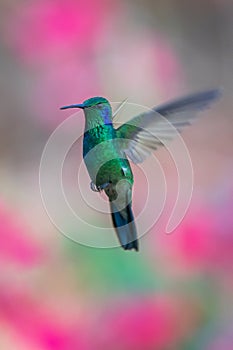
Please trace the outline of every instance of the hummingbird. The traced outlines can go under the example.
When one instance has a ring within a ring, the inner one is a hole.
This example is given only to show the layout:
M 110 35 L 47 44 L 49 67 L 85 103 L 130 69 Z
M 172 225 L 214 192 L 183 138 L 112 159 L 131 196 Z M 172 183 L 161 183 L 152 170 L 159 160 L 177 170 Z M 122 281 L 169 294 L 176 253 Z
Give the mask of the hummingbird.
M 137 231 L 132 210 L 132 189 L 135 182 L 129 160 L 136 164 L 143 162 L 150 154 L 164 144 L 163 140 L 170 140 L 176 135 L 176 131 L 180 132 L 195 120 L 199 112 L 208 107 L 220 97 L 221 89 L 214 89 L 189 95 L 155 107 L 132 118 L 127 123 L 120 125 L 117 129 L 114 125 L 114 118 L 117 113 L 113 113 L 110 103 L 105 97 L 93 97 L 86 100 L 80 104 L 74 104 L 61 107 L 62 110 L 73 108 L 83 109 L 85 117 L 85 127 L 83 141 L 83 158 L 91 180 L 90 189 L 97 192 L 104 191 L 109 200 L 112 222 L 121 245 L 126 250 L 133 250 L 138 251 L 139 247 L 137 235 Z M 118 111 L 125 104 L 124 100 Z M 164 117 L 169 122 L 164 123 Z M 173 126 L 174 128 L 169 127 L 169 123 Z

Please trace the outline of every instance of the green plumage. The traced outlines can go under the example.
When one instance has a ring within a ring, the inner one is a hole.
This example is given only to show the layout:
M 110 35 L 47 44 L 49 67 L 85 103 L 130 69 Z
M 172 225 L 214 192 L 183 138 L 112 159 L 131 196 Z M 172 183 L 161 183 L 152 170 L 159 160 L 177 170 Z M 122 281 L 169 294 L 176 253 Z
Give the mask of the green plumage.
M 115 185 L 121 180 L 125 179 L 129 181 L 132 186 L 133 182 L 133 176 L 129 162 L 126 158 L 122 158 L 122 152 L 119 146 L 119 141 L 116 137 L 116 130 L 114 129 L 112 124 L 101 124 L 93 128 L 85 131 L 83 143 L 83 157 L 92 181 L 96 184 L 97 187 L 100 187 L 104 184 L 109 182 Z M 109 200 L 112 200 L 111 195 Z
M 133 176 L 130 165 L 121 147 L 121 141 L 117 136 L 117 132 L 114 128 L 112 122 L 112 112 L 110 104 L 106 101 L 97 103 L 96 99 L 88 102 L 90 107 L 84 109 L 85 117 L 85 130 L 83 142 L 83 157 L 91 179 L 96 188 L 104 190 L 109 199 L 112 215 L 112 219 L 120 242 L 124 249 L 138 249 L 137 235 L 135 226 L 133 222 L 133 216 L 131 208 L 132 198 L 132 194 Z
M 104 97 L 96 97 L 88 99 L 81 104 L 77 104 L 63 107 L 60 109 L 75 108 L 80 108 L 84 110 L 85 118 L 85 130 L 83 142 L 83 155 L 85 163 L 91 179 L 91 188 L 95 191 L 99 191 L 104 190 L 109 199 L 113 224 L 122 247 L 127 250 L 133 249 L 138 250 L 138 245 L 137 234 L 132 211 L 132 196 L 133 176 L 128 158 L 135 163 L 143 162 L 150 154 L 154 150 L 164 145 L 186 126 L 191 124 L 196 118 L 198 112 L 206 108 L 220 96 L 220 89 L 215 89 L 185 97 L 152 109 L 133 118 L 128 122 L 115 129 L 112 123 L 112 110 L 109 102 Z

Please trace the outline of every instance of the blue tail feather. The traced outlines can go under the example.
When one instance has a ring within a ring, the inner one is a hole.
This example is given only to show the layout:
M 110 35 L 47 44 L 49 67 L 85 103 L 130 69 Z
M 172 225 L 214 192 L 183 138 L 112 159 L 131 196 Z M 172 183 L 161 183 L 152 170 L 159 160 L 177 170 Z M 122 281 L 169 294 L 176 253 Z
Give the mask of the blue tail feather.
M 112 219 L 114 227 L 116 231 L 119 240 L 123 249 L 128 250 L 134 249 L 138 252 L 138 246 L 137 233 L 131 206 L 131 204 L 128 204 L 126 208 L 122 211 L 117 211 L 112 202 L 110 202 Z

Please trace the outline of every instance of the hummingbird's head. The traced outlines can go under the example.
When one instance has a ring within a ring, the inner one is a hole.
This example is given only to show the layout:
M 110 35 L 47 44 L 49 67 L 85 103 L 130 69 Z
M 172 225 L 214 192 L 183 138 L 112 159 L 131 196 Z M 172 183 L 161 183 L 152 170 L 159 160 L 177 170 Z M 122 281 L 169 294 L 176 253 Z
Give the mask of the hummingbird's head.
M 67 109 L 74 108 L 87 109 L 91 108 L 94 109 L 98 109 L 98 110 L 102 108 L 106 108 L 106 106 L 110 106 L 110 104 L 107 99 L 106 99 L 102 97 L 93 97 L 91 98 L 86 100 L 81 104 L 75 104 L 61 107 L 60 109 L 62 110 Z
M 107 99 L 106 99 L 102 97 L 93 97 L 91 98 L 86 100 L 81 104 L 75 104 L 61 107 L 60 109 L 62 110 L 66 109 L 75 108 L 83 109 L 85 114 L 86 119 L 90 121 L 91 120 L 98 119 L 100 123 L 100 118 L 106 124 L 111 123 L 112 115 L 112 111 L 111 106 Z

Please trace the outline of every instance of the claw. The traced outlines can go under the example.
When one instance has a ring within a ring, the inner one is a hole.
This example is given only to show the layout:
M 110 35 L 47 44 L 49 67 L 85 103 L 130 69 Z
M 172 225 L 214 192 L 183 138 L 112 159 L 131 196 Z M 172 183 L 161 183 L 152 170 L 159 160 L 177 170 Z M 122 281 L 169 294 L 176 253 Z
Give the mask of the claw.
M 90 186 L 91 190 L 95 192 L 100 192 L 101 189 L 95 185 L 96 184 L 92 181 L 91 180 Z
M 90 186 L 91 190 L 95 192 L 99 192 L 103 190 L 109 186 L 109 183 L 108 182 L 103 184 L 104 185 L 99 186 L 95 186 L 97 185 L 92 181 L 91 180 Z

